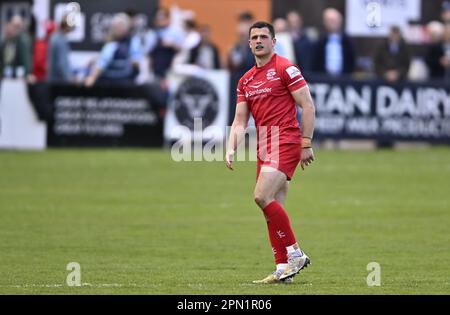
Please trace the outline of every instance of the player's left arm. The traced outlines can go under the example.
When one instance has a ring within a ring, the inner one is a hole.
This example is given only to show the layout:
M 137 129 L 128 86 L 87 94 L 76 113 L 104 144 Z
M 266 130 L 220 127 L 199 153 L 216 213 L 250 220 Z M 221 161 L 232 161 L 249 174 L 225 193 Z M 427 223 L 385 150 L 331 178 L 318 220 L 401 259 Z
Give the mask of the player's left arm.
M 314 155 L 311 142 L 313 137 L 315 121 L 315 108 L 309 89 L 307 85 L 306 85 L 294 91 L 290 91 L 295 101 L 302 109 L 302 113 L 301 117 L 302 123 L 302 143 L 301 162 L 300 162 L 302 169 L 310 164 L 314 161 Z

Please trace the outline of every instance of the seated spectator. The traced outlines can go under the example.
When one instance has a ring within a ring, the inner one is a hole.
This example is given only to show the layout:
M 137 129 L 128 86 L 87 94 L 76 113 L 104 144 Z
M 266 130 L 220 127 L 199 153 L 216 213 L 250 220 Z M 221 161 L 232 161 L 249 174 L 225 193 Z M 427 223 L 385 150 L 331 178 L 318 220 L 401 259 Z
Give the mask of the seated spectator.
M 375 62 L 375 71 L 377 76 L 391 83 L 407 79 L 407 77 L 411 61 L 411 55 L 408 47 L 401 34 L 400 28 L 396 26 L 393 26 L 386 41 L 380 46 L 376 52 L 374 60 Z
M 113 18 L 111 22 L 111 41 L 105 44 L 91 74 L 87 77 L 85 82 L 86 86 L 91 86 L 97 82 L 101 83 L 118 84 L 133 84 L 139 72 L 139 64 L 142 57 L 139 37 L 131 37 L 131 22 L 129 16 L 124 13 L 118 13 Z
M 67 39 L 67 34 L 71 32 L 75 28 L 67 22 L 67 17 L 63 17 L 60 23 L 59 28 L 50 38 L 50 43 L 48 53 L 48 68 L 47 77 L 48 81 L 53 82 L 60 82 L 65 83 L 69 82 L 74 81 L 74 77 L 71 66 L 69 61 L 70 47 L 69 43 Z
M 291 11 L 287 13 L 287 20 L 290 33 L 292 37 L 295 59 L 296 64 L 300 67 L 301 71 L 305 73 L 310 72 L 312 68 L 312 55 L 314 46 L 312 42 L 307 35 L 303 31 L 303 21 L 301 15 L 296 11 Z
M 200 32 L 201 40 L 199 44 L 195 47 L 189 51 L 188 64 L 194 64 L 205 69 L 221 69 L 219 53 L 217 46 L 211 41 L 210 34 L 210 30 L 209 26 L 204 25 L 200 27 Z
M 185 40 L 182 30 L 180 30 L 171 25 L 171 21 L 170 12 L 164 8 L 160 8 L 156 14 L 154 23 L 156 28 L 155 30 L 151 30 L 147 35 L 146 40 L 146 50 L 149 55 L 152 69 L 154 74 L 158 79 L 163 80 L 165 79 L 167 73 L 171 67 L 177 53 L 181 51 Z
M 340 12 L 333 8 L 327 8 L 323 14 L 323 21 L 326 32 L 319 40 L 315 50 L 313 71 L 320 73 L 325 73 L 334 76 L 338 76 L 342 74 L 350 74 L 353 72 L 355 63 L 354 49 L 351 40 L 342 30 L 343 19 Z
M 426 62 L 428 66 L 429 70 L 430 77 L 434 79 L 450 79 L 450 23 L 445 26 L 443 37 L 441 41 L 431 45 L 427 54 L 426 58 Z
M 8 20 L 5 26 L 4 40 L 0 43 L 0 75 L 10 77 L 25 77 L 31 82 L 35 80 L 31 72 L 32 70 L 32 53 L 31 40 L 24 30 L 24 22 L 22 17 L 18 15 L 14 15 Z

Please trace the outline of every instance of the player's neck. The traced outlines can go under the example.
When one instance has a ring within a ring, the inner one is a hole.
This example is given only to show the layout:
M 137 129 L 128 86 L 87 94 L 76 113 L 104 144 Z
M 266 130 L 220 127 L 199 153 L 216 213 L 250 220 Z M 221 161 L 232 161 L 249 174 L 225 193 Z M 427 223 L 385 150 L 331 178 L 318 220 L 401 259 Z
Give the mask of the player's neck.
M 272 58 L 274 54 L 273 52 L 269 54 L 264 56 L 259 57 L 255 56 L 256 64 L 258 68 L 260 68 L 266 65 Z

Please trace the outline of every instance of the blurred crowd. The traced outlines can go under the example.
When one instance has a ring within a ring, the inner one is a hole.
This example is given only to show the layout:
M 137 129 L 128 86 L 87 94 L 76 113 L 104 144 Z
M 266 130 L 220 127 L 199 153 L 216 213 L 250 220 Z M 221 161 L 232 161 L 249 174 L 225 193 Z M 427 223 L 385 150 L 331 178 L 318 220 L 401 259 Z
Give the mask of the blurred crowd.
M 139 82 L 159 81 L 163 86 L 169 71 L 189 66 L 193 69 L 229 69 L 231 74 L 231 86 L 235 86 L 239 78 L 254 65 L 254 60 L 248 45 L 248 29 L 255 19 L 251 12 L 241 12 L 236 21 L 238 40 L 230 50 L 221 55 L 217 46 L 212 40 L 211 28 L 207 25 L 198 25 L 193 17 L 184 19 L 182 25 L 173 23 L 171 13 L 168 9 L 160 8 L 155 15 L 152 28 L 143 33 L 137 31 L 136 12 L 131 11 L 115 14 L 112 18 L 108 35 L 98 57 L 88 63 L 82 77 L 75 72 L 69 58 L 71 49 L 67 35 L 75 29 L 66 15 L 58 23 L 46 22 L 46 36 L 36 40 L 32 31 L 27 29 L 21 16 L 11 16 L 3 27 L 4 32 L 0 46 L 0 75 L 4 77 L 24 77 L 31 83 L 39 81 L 76 83 L 91 86 L 97 83 L 108 83 L 127 84 Z M 300 12 L 290 11 L 283 17 L 278 17 L 273 22 L 277 36 L 276 52 L 299 65 L 306 77 L 310 74 L 321 74 L 334 77 L 353 74 L 356 69 L 356 55 L 353 41 L 344 31 L 342 14 L 334 8 L 327 8 L 323 13 L 323 33 L 305 29 Z M 406 42 L 399 27 L 393 26 L 384 42 L 372 54 L 372 76 L 391 82 L 408 79 L 413 57 L 410 46 Z M 434 21 L 426 25 L 430 40 L 424 56 L 420 56 L 426 65 L 426 78 L 441 80 L 450 80 L 450 2 L 443 2 L 441 21 Z

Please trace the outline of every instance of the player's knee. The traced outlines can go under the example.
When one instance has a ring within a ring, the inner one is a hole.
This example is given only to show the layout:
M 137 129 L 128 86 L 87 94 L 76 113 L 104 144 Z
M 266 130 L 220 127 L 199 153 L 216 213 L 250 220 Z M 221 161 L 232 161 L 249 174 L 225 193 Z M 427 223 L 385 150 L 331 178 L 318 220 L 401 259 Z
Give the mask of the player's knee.
M 264 209 L 267 204 L 267 198 L 263 195 L 259 193 L 255 193 L 254 196 L 254 200 L 257 205 L 262 209 Z

